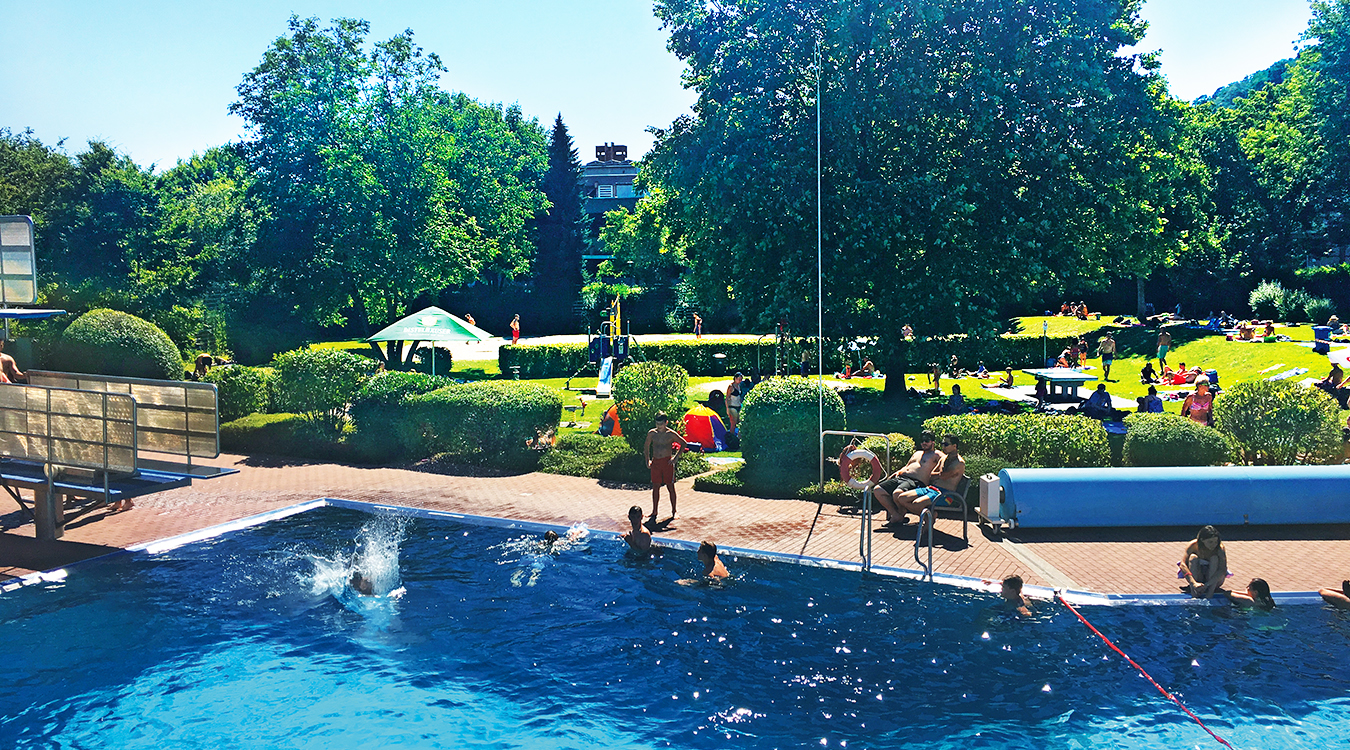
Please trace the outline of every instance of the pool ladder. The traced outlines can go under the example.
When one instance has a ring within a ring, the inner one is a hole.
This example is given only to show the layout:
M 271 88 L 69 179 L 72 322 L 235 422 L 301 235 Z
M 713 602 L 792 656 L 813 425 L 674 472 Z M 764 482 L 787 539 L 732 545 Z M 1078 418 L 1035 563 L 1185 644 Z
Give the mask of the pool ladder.
M 923 571 L 922 580 L 933 581 L 933 538 L 934 516 L 931 509 L 925 509 L 920 513 L 914 549 L 914 558 L 916 563 Z M 920 556 L 920 552 L 923 547 L 923 541 L 925 534 L 927 530 L 927 560 L 926 565 Z

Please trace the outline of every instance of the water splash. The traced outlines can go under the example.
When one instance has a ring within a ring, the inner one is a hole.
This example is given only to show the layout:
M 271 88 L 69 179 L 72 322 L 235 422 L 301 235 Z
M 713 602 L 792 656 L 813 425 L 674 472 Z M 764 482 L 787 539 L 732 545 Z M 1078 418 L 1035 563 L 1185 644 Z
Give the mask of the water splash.
M 353 550 L 338 550 L 328 555 L 316 554 L 310 556 L 315 570 L 310 584 L 315 595 L 332 595 L 347 603 L 344 594 L 355 594 L 349 583 L 353 575 L 358 572 L 371 583 L 374 599 L 398 599 L 405 591 L 401 585 L 399 556 L 400 546 L 405 537 L 408 518 L 391 514 L 375 516 L 358 531 Z

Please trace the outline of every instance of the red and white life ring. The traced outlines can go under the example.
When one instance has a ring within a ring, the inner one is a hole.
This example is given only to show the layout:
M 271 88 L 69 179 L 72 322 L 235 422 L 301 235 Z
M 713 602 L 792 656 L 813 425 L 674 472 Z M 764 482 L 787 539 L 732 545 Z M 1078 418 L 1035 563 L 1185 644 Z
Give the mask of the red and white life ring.
M 880 482 L 884 475 L 881 463 L 878 457 L 870 451 L 862 448 L 850 447 L 844 449 L 839 458 L 840 474 L 841 481 L 855 489 L 865 489 Z M 871 464 L 871 475 L 869 480 L 859 480 L 852 476 L 852 468 L 855 463 L 865 461 Z

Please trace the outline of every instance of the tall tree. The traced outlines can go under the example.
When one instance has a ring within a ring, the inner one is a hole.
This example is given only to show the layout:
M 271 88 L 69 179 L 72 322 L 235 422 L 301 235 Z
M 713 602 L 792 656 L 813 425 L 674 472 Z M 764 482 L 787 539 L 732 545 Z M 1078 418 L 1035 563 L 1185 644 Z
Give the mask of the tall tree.
M 577 151 L 560 112 L 549 135 L 548 148 L 548 166 L 543 178 L 542 187 L 550 207 L 538 217 L 538 249 L 534 271 L 534 284 L 540 294 L 553 301 L 553 315 L 564 311 L 576 301 L 581 284 L 581 267 L 586 228 L 582 206 L 582 192 L 580 184 L 582 168 Z

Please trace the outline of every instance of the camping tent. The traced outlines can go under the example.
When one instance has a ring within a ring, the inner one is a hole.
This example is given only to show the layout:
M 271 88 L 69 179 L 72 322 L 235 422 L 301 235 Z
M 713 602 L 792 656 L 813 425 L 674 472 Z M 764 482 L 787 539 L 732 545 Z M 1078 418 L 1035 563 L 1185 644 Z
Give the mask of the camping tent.
M 686 440 L 702 444 L 704 452 L 713 452 L 726 450 L 726 438 L 727 432 L 719 414 L 705 406 L 700 405 L 695 407 L 686 413 L 684 418 Z
M 433 306 L 395 322 L 367 339 L 381 360 L 391 366 L 395 363 L 411 362 L 418 343 L 425 342 L 466 342 L 492 340 L 493 335 L 437 307 Z M 401 350 L 403 341 L 412 341 L 405 361 Z M 380 349 L 377 342 L 388 342 L 386 351 Z M 434 375 L 435 356 L 432 361 Z

